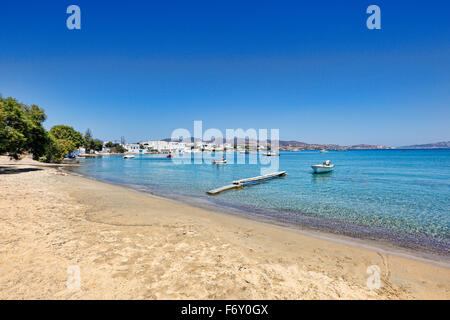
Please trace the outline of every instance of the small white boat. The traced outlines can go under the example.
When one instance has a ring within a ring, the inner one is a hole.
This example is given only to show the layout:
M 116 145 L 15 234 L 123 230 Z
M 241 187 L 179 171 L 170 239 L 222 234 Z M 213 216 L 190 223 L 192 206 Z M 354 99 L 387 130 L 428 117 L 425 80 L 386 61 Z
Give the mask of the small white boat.
M 268 153 L 264 153 L 261 155 L 266 156 L 279 156 L 279 154 L 274 152 L 266 152 Z
M 135 158 L 135 155 L 126 155 L 122 158 L 125 159 L 131 159 Z
M 324 149 L 322 149 L 321 148 L 320 153 L 327 153 L 328 151 Z
M 330 163 L 330 160 L 326 160 L 324 163 L 316 165 L 313 165 L 311 166 L 314 171 L 314 173 L 324 173 L 332 171 L 334 169 L 334 165 Z
M 225 159 L 223 160 L 214 160 L 213 159 L 212 164 L 223 164 L 227 163 L 227 160 Z

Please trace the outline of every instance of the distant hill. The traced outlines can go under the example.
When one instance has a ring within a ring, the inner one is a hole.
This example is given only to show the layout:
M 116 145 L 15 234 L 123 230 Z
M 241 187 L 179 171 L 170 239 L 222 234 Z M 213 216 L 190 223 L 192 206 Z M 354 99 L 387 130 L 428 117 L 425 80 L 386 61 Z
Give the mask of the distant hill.
M 398 147 L 398 149 L 449 149 L 450 147 L 450 141 L 442 141 L 444 142 L 431 143 L 427 144 L 415 145 L 406 146 Z
M 373 149 L 392 149 L 394 148 L 380 145 L 368 145 L 364 144 L 348 146 L 343 146 L 332 144 L 311 144 L 303 142 L 293 140 L 285 141 L 280 139 L 279 145 L 280 150 L 319 150 L 323 149 L 332 150 L 350 150 Z M 234 138 L 234 144 L 243 145 L 250 142 L 248 139 Z M 259 144 L 259 141 L 251 140 L 252 144 Z M 169 138 L 166 138 L 162 141 L 173 141 Z M 190 141 L 194 143 L 194 138 L 191 138 Z M 227 139 L 223 138 L 223 143 L 225 143 Z M 212 140 L 210 141 L 203 141 L 209 143 L 213 142 Z M 267 142 L 270 144 L 271 143 L 270 138 Z M 260 144 L 265 145 L 265 141 Z M 181 142 L 181 140 L 173 140 L 176 141 Z M 200 141 L 198 138 L 196 141 Z
M 308 143 L 296 141 L 293 140 L 287 141 L 280 140 L 279 142 L 279 146 L 285 146 L 300 147 L 304 147 L 309 145 Z
M 280 150 L 318 150 L 322 149 L 335 150 L 354 150 L 377 149 L 450 149 L 450 141 L 446 141 L 434 143 L 415 145 L 396 147 L 391 147 L 380 145 L 371 145 L 363 144 L 347 146 L 343 146 L 332 144 L 311 144 L 303 142 L 292 140 L 285 141 L 280 139 L 279 144 Z M 248 139 L 234 138 L 234 144 L 242 145 L 243 144 L 248 143 Z M 171 141 L 170 137 L 162 140 L 165 141 Z M 195 138 L 190 138 L 191 142 L 193 142 Z M 224 144 L 227 139 L 223 139 Z M 269 145 L 271 140 L 268 140 Z M 252 141 L 254 144 L 255 142 L 253 139 Z M 213 142 L 211 141 L 204 141 L 207 142 Z M 200 141 L 197 138 L 196 141 Z M 266 143 L 261 143 L 264 145 Z

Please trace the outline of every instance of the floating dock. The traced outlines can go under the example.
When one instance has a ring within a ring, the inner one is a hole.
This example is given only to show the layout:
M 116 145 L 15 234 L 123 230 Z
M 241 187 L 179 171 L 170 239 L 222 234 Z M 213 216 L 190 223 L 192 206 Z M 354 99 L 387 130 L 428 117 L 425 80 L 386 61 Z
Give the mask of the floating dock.
M 220 193 L 226 191 L 233 189 L 237 189 L 241 188 L 245 186 L 251 185 L 259 183 L 276 178 L 281 177 L 286 175 L 286 171 L 279 171 L 281 172 L 270 173 L 272 174 L 263 175 L 255 177 L 243 179 L 233 181 L 232 184 L 228 185 L 205 192 L 210 195 L 215 195 Z
M 228 190 L 242 188 L 242 186 L 240 185 L 234 184 L 230 184 L 232 185 L 228 185 L 205 192 L 210 195 L 215 195 Z

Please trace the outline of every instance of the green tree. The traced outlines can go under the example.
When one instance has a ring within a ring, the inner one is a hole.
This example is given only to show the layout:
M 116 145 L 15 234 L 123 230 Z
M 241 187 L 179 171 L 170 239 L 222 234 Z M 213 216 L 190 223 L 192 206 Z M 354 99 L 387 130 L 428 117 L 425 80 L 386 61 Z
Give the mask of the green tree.
M 109 142 L 105 144 L 105 147 L 109 148 L 111 153 L 123 153 L 127 150 L 120 145 L 121 144 Z
M 84 138 L 85 142 L 90 142 L 88 141 L 92 140 L 92 133 L 90 129 L 88 128 L 86 131 Z
M 52 127 L 50 131 L 48 132 L 57 140 L 67 140 L 71 142 L 74 146 L 74 150 L 78 148 L 83 145 L 85 141 L 81 133 L 77 131 L 72 127 L 65 125 L 59 125 Z
M 25 112 L 26 116 L 30 119 L 29 128 L 29 133 L 28 140 L 29 150 L 32 154 L 34 159 L 37 160 L 43 155 L 45 154 L 47 146 L 50 142 L 50 139 L 46 130 L 41 124 L 46 120 L 46 116 L 44 110 L 40 108 L 36 105 L 32 105 L 31 107 L 25 106 Z
M 45 111 L 36 105 L 30 106 L 20 103 L 12 97 L 4 98 L 0 95 L 0 154 L 7 154 L 13 158 L 18 159 L 21 154 L 25 152 L 31 153 L 34 159 L 38 159 L 49 162 L 61 162 L 64 157 L 81 146 L 85 145 L 87 149 L 99 151 L 102 150 L 102 142 L 97 139 L 93 139 L 91 131 L 87 131 L 85 137 L 70 126 L 62 125 L 54 126 L 48 133 L 42 125 L 46 118 Z
M 84 137 L 84 146 L 87 152 L 91 151 L 92 150 L 97 151 L 101 151 L 103 147 L 103 145 L 102 141 L 98 139 L 94 139 L 92 133 L 90 129 L 87 129 L 87 130 Z
M 127 151 L 122 145 L 118 144 L 117 145 L 115 148 L 115 153 L 125 153 Z
M 11 97 L 5 99 L 0 97 L 0 154 L 7 154 L 16 159 L 24 152 L 28 152 L 32 153 L 34 159 L 37 159 L 44 154 L 49 140 L 47 133 L 42 125 L 46 118 L 45 111 L 36 105 L 28 106 L 18 102 L 17 100 Z
M 96 151 L 101 151 L 103 148 L 103 144 L 101 140 L 97 139 L 92 139 L 90 142 L 90 149 Z
M 46 162 L 54 162 L 58 163 L 62 161 L 64 157 L 68 155 L 84 144 L 84 139 L 81 133 L 77 131 L 72 127 L 65 125 L 58 125 L 53 127 L 52 127 L 49 133 L 50 142 L 47 147 L 44 159 L 42 159 Z
M 43 157 L 43 161 L 48 162 L 56 163 L 60 163 L 64 158 L 64 157 L 72 152 L 76 149 L 74 142 L 68 139 L 57 139 L 53 136 L 49 134 L 50 142 L 47 147 L 45 156 Z

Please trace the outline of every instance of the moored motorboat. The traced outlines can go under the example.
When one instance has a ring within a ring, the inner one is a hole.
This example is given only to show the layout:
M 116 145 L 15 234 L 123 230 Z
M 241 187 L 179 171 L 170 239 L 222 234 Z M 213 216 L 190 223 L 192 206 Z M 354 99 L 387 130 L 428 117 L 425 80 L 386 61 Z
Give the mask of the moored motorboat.
M 320 153 L 327 153 L 328 151 L 324 149 L 322 149 L 321 148 Z
M 324 173 L 332 171 L 334 169 L 334 165 L 330 163 L 330 160 L 326 160 L 324 163 L 316 165 L 313 165 L 311 166 L 314 171 L 314 173 Z
M 268 153 L 264 153 L 261 155 L 266 156 L 279 156 L 279 154 L 274 152 L 266 152 Z
M 122 158 L 127 159 L 131 159 L 135 158 L 135 155 L 126 155 Z
M 227 163 L 227 161 L 223 156 L 221 160 L 214 160 L 213 159 L 212 164 L 223 164 Z

